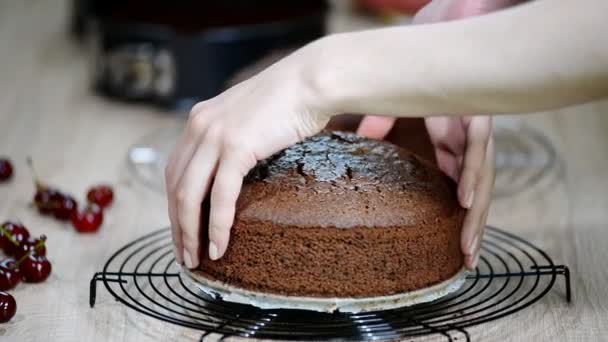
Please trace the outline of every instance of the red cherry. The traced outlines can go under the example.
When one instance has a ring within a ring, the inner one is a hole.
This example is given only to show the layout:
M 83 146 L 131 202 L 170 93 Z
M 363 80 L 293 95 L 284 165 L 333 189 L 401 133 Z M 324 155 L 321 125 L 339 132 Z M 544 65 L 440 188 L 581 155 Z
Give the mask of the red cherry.
M 51 272 L 52 267 L 50 261 L 44 256 L 34 254 L 30 254 L 29 256 L 22 260 L 19 267 L 23 275 L 24 281 L 32 283 L 38 283 L 43 281 L 47 279 Z
M 10 258 L 7 258 L 0 262 L 0 291 L 6 291 L 11 289 L 18 285 L 21 280 L 22 276 L 20 271 L 15 260 Z
M 57 207 L 53 211 L 54 216 L 58 219 L 65 221 L 69 220 L 73 212 L 77 210 L 77 203 L 71 196 L 67 195 L 61 195 L 61 197 L 56 203 Z
M 8 159 L 1 158 L 0 161 L 0 182 L 3 182 L 9 180 L 12 176 L 13 172 L 13 168 L 12 165 Z
M 0 323 L 4 323 L 10 321 L 15 314 L 17 308 L 15 299 L 8 293 L 0 291 Z
M 46 256 L 46 249 L 45 245 L 46 237 L 44 235 L 39 238 L 33 238 L 31 237 L 22 243 L 21 242 L 19 249 L 15 255 L 17 258 L 21 258 L 26 254 L 30 253 L 42 256 Z
M 85 210 L 81 212 L 77 211 L 74 212 L 71 218 L 72 223 L 75 228 L 78 232 L 84 233 L 91 232 L 96 232 L 102 224 L 103 220 L 103 213 L 101 207 L 94 203 L 89 203 Z
M 87 194 L 87 198 L 90 203 L 94 203 L 98 205 L 103 208 L 104 208 L 111 204 L 113 200 L 113 192 L 112 188 L 108 185 L 98 185 L 93 187 L 89 190 Z
M 9 255 L 15 255 L 18 251 L 20 244 L 28 239 L 30 235 L 28 230 L 22 225 L 18 223 L 8 221 L 2 224 L 0 228 L 0 245 L 5 252 Z
M 73 212 L 77 208 L 77 203 L 71 196 L 63 194 L 61 191 L 47 186 L 39 180 L 30 157 L 27 161 L 36 188 L 36 192 L 34 196 L 33 202 L 41 214 L 52 214 L 57 218 L 61 220 L 68 220 Z

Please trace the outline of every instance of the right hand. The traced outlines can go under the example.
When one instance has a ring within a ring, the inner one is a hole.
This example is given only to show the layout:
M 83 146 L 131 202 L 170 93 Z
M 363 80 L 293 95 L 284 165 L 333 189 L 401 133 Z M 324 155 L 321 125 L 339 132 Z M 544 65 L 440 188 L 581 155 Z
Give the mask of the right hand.
M 490 198 L 495 178 L 493 145 L 491 134 L 491 118 L 487 116 L 475 117 L 425 117 L 425 123 L 435 150 L 439 168 L 458 183 L 458 199 L 462 206 L 468 209 L 462 229 L 461 248 L 465 258 L 465 266 L 472 270 L 476 267 L 479 259 L 482 239 L 489 208 Z M 426 6 L 414 17 L 413 24 L 419 24 L 453 20 L 487 13 L 522 2 L 521 0 L 434 0 Z M 377 116 L 365 116 L 356 133 L 377 139 L 383 139 L 391 130 L 396 118 Z
M 185 129 L 169 159 L 166 170 L 166 186 L 174 249 L 176 260 L 190 268 L 197 267 L 200 261 L 202 234 L 201 227 L 208 226 L 209 245 L 207 249 L 209 257 L 214 260 L 220 258 L 226 250 L 235 213 L 235 205 L 241 189 L 243 178 L 257 162 L 270 156 L 276 152 L 318 132 L 328 121 L 316 105 L 316 97 L 305 82 L 306 74 L 302 69 L 302 58 L 307 58 L 306 51 L 300 50 L 270 67 L 259 74 L 233 87 L 216 97 L 199 103 L 193 107 Z M 210 195 L 210 216 L 206 218 L 201 217 L 201 202 Z

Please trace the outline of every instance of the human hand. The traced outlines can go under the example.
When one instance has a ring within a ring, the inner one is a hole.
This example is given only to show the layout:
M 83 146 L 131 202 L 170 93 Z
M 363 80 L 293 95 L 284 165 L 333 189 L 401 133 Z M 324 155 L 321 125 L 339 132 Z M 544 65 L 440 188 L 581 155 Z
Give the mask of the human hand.
M 243 178 L 258 161 L 266 158 L 278 151 L 318 132 L 328 121 L 315 104 L 313 95 L 305 81 L 305 73 L 299 66 L 304 65 L 297 59 L 306 58 L 305 52 L 298 51 L 250 79 L 231 88 L 217 97 L 199 103 L 193 107 L 185 129 L 170 156 L 166 170 L 166 186 L 174 249 L 176 260 L 190 268 L 197 267 L 200 261 L 202 236 L 201 227 L 208 225 L 209 246 L 208 251 L 209 257 L 214 260 L 220 258 L 225 252 L 234 218 L 236 202 L 241 189 Z M 201 203 L 209 194 L 211 207 L 208 222 L 201 222 L 207 219 L 201 216 Z
M 523 2 L 524 0 L 433 0 L 421 9 L 412 20 L 412 24 L 426 24 L 438 22 L 447 21 L 485 14 Z M 396 119 L 392 117 L 374 116 L 366 116 L 361 123 L 358 133 L 363 135 L 380 139 L 384 138 L 388 133 L 392 127 Z
M 495 176 L 493 143 L 491 135 L 491 118 L 486 116 L 476 117 L 431 117 L 424 120 L 435 150 L 439 168 L 458 182 L 458 198 L 462 206 L 468 209 L 462 229 L 461 248 L 465 257 L 465 266 L 471 269 L 475 268 L 479 258 L 480 248 L 488 212 L 489 204 Z M 414 17 L 413 24 L 420 24 L 451 20 L 488 13 L 521 2 L 521 0 L 434 0 L 426 6 Z M 396 119 L 391 117 L 367 116 L 361 122 L 357 133 L 377 139 L 383 139 L 391 129 Z
M 464 263 L 467 268 L 474 269 L 478 263 L 482 239 L 486 223 L 495 177 L 495 155 L 492 134 L 491 116 L 474 116 L 472 117 L 431 117 L 424 119 L 432 143 L 435 149 L 436 158 L 439 168 L 458 183 L 457 193 L 460 204 L 468 210 L 463 223 L 461 238 L 461 249 L 465 257 Z
M 462 228 L 461 241 L 461 249 L 465 257 L 465 266 L 470 269 L 474 269 L 478 262 L 482 238 L 487 218 L 495 174 L 495 157 L 491 132 L 492 126 L 490 116 L 482 116 L 460 117 L 431 117 L 425 118 L 425 124 L 435 151 L 438 167 L 450 177 L 458 183 L 457 195 L 461 206 L 468 209 Z M 382 139 L 390 130 L 390 125 L 385 132 L 387 122 L 382 122 L 385 118 L 372 116 L 363 120 L 359 128 L 359 133 L 373 138 Z

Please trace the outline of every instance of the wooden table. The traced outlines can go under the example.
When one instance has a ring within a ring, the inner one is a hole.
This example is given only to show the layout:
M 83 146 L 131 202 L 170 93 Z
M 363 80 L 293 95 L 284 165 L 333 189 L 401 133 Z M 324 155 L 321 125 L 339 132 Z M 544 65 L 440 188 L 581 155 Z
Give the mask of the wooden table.
M 0 219 L 20 219 L 35 233 L 48 235 L 48 254 L 53 263 L 53 274 L 44 284 L 20 285 L 12 293 L 18 302 L 18 312 L 11 322 L 0 325 L 0 341 L 97 341 L 198 340 L 199 333 L 159 322 L 135 313 L 116 302 L 103 290 L 99 291 L 96 309 L 90 309 L 88 303 L 88 284 L 93 274 L 118 247 L 143 234 L 167 225 L 166 204 L 163 196 L 133 181 L 125 162 L 128 147 L 145 135 L 180 120 L 177 116 L 144 107 L 109 102 L 92 94 L 87 87 L 85 52 L 66 38 L 65 29 L 67 5 L 64 1 L 0 1 L 0 155 L 10 156 L 16 167 L 16 174 L 11 183 L 0 185 Z M 468 329 L 474 340 L 605 340 L 608 335 L 608 249 L 608 160 L 608 103 L 604 102 L 529 116 L 523 119 L 546 134 L 555 146 L 560 156 L 559 172 L 553 172 L 537 185 L 516 195 L 495 201 L 489 222 L 521 235 L 545 249 L 556 262 L 568 265 L 572 269 L 573 303 L 565 304 L 563 287 L 561 283 L 536 305 L 504 319 Z M 42 178 L 49 183 L 70 191 L 82 202 L 87 186 L 100 182 L 111 182 L 116 188 L 116 202 L 106 214 L 104 225 L 98 234 L 78 235 L 70 226 L 39 215 L 29 205 L 34 189 L 25 164 L 26 155 L 33 157 Z

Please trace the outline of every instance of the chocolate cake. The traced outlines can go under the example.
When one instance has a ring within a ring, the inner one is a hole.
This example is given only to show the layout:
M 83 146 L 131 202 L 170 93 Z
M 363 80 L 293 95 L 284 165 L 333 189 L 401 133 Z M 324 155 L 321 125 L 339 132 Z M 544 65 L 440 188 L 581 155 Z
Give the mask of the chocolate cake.
M 244 289 L 286 295 L 320 297 L 362 297 L 383 296 L 421 289 L 450 278 L 462 268 L 463 258 L 460 249 L 460 233 L 465 211 L 458 205 L 455 183 L 428 162 L 393 144 L 372 140 L 351 133 L 327 131 L 309 138 L 262 161 L 246 176 L 237 205 L 235 222 L 231 232 L 231 241 L 224 258 L 212 262 L 204 249 L 199 275 Z
M 385 140 L 410 151 L 416 154 L 417 156 L 430 162 L 437 166 L 435 152 L 423 118 L 397 118 L 392 128 L 384 139 Z M 363 117 L 362 115 L 348 114 L 343 114 L 332 117 L 325 129 L 339 131 L 356 132 L 360 124 Z

